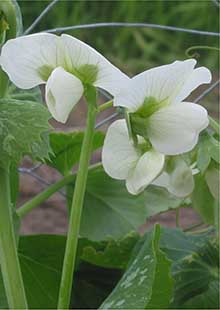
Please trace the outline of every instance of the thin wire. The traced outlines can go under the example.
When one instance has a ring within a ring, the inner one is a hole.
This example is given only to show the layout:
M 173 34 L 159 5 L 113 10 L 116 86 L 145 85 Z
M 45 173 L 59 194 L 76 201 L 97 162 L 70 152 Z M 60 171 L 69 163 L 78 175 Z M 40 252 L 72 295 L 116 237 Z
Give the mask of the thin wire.
M 197 103 L 207 95 L 220 83 L 220 79 L 218 80 L 209 87 L 201 94 L 193 101 L 196 103 Z
M 194 29 L 190 29 L 178 27 L 164 25 L 145 23 L 136 23 L 116 22 L 111 22 L 109 23 L 105 22 L 101 22 L 103 23 L 84 24 L 71 26 L 63 27 L 59 27 L 52 29 L 45 30 L 44 32 L 54 33 L 58 33 L 71 30 L 84 29 L 100 28 L 105 27 L 136 27 L 149 28 L 153 28 L 171 31 L 176 31 L 190 33 L 199 35 L 216 36 L 220 36 L 220 33 L 216 32 L 201 31 L 199 30 Z
M 39 183 L 49 186 L 53 184 L 52 182 L 49 182 L 32 171 L 33 168 L 18 168 L 19 173 L 27 174 L 36 179 Z M 66 194 L 64 193 L 60 190 L 57 192 L 61 195 L 66 198 Z
M 23 34 L 26 35 L 30 33 L 42 19 L 52 8 L 59 0 L 53 0 L 42 12 L 29 27 L 25 30 Z
M 106 123 L 112 120 L 118 116 L 118 113 L 116 112 L 112 114 L 104 119 L 98 123 L 96 124 L 95 129 L 97 129 L 104 125 Z

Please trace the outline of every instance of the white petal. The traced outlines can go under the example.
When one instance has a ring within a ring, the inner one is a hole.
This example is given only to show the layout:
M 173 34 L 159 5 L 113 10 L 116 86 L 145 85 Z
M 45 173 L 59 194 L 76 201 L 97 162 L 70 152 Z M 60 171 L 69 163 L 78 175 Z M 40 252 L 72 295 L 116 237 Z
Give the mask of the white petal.
M 170 180 L 170 178 L 169 174 L 165 171 L 161 173 L 152 183 L 154 185 L 162 187 L 168 188 Z
M 56 120 L 60 122 L 65 123 L 71 111 L 81 97 L 84 91 L 83 86 L 80 80 L 60 67 L 58 67 L 53 71 L 48 80 L 46 86 L 46 101 L 48 108 L 52 115 Z
M 211 73 L 207 68 L 203 67 L 199 67 L 199 68 L 193 70 L 191 74 L 187 79 L 180 92 L 176 98 L 175 97 L 174 103 L 176 103 L 180 102 L 184 99 L 189 96 L 191 92 L 199 86 L 203 84 L 205 84 L 210 83 L 212 78 Z
M 185 197 L 191 194 L 194 188 L 194 184 L 193 173 L 192 168 L 188 166 L 184 160 L 178 157 L 179 158 L 173 158 L 173 169 L 168 173 L 167 171 L 163 171 L 161 175 L 155 180 L 151 183 L 154 185 L 166 188 L 170 193 L 178 197 Z
M 165 156 L 153 150 L 150 150 L 142 155 L 142 156 L 138 161 L 136 165 L 130 173 L 126 181 L 126 185 L 128 190 L 130 193 L 135 195 L 139 193 L 145 189 L 161 172 L 163 168 L 165 160 Z
M 90 46 L 83 42 L 69 35 L 64 34 L 60 37 L 64 45 L 66 57 L 67 66 L 78 69 L 81 66 L 86 65 L 94 65 L 98 67 L 98 71 L 96 79 L 94 83 L 94 86 L 102 88 L 110 93 L 110 94 L 115 95 L 123 85 L 125 85 L 129 78 L 117 68 L 113 65 L 104 57 L 98 52 Z
M 56 67 L 57 63 L 57 41 L 59 37 L 52 34 L 42 33 L 39 34 L 34 34 L 10 40 L 8 40 L 2 49 L 0 60 L 1 65 L 4 71 L 8 74 L 11 81 L 17 86 L 24 89 L 28 89 L 36 86 L 46 81 L 41 75 L 39 71 L 46 66 L 46 70 L 52 70 Z
M 170 180 L 169 184 L 167 188 L 169 192 L 178 197 L 186 197 L 192 193 L 194 188 L 194 181 L 192 172 L 191 168 L 187 165 L 185 161 L 181 159 L 180 159 L 176 162 L 175 167 L 171 173 L 170 174 Z
M 166 100 L 170 103 L 172 103 L 177 95 L 178 95 L 189 77 L 190 77 L 194 69 L 196 62 L 193 58 L 185 61 L 176 61 L 168 65 L 160 66 L 146 71 L 139 74 L 131 79 L 131 82 L 128 82 L 125 89 L 121 90 L 120 94 L 115 97 L 114 101 L 114 105 L 127 107 L 130 112 L 135 112 L 143 103 L 145 98 L 150 97 L 154 97 L 157 101 L 161 101 Z
M 169 155 L 175 155 L 187 152 L 193 149 L 193 148 L 198 142 L 199 133 L 208 126 L 209 121 L 206 109 L 201 106 L 197 104 L 186 102 L 179 104 L 175 104 L 161 109 L 154 113 L 148 120 L 148 135 L 151 142 L 154 148 L 158 151 L 164 154 Z
M 135 165 L 139 157 L 137 152 L 133 145 L 133 142 L 129 138 L 126 123 L 124 120 L 118 120 L 113 123 L 109 127 L 106 135 L 102 152 L 102 161 L 104 169 L 109 175 L 113 178 L 122 180 L 127 178 L 129 172 Z

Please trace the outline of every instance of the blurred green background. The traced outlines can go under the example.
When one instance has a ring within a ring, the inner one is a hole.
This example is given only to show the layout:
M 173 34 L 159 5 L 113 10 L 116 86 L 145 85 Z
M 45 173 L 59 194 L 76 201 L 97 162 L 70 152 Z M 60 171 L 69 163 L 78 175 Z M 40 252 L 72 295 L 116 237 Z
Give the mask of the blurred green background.
M 57 3 L 34 30 L 33 32 L 41 31 L 57 27 L 100 22 L 142 22 L 151 23 L 209 31 L 218 32 L 219 28 L 219 13 L 218 8 L 212 0 L 206 1 L 193 1 L 189 0 L 169 1 L 164 0 L 152 1 L 131 0 L 129 1 L 70 1 L 62 0 Z M 218 37 L 205 36 L 147 28 L 120 28 L 105 28 L 69 31 L 68 33 L 73 35 L 92 45 L 102 53 L 110 60 L 128 74 L 133 75 L 154 66 L 168 63 L 178 59 L 182 60 L 188 58 L 185 54 L 186 49 L 192 46 L 205 45 L 212 47 L 218 47 Z M 24 29 L 28 27 L 41 12 L 51 1 L 42 1 L 20 0 L 18 2 L 23 13 Z M 210 50 L 197 50 L 199 65 L 205 65 L 213 72 L 218 72 L 218 52 Z
M 218 20 L 219 14 L 216 4 L 211 0 L 207 1 L 203 0 L 153 1 L 132 0 L 128 1 L 66 1 L 60 0 L 42 20 L 33 32 L 41 31 L 57 27 L 100 22 L 141 22 L 158 24 L 216 32 L 219 30 Z M 206 45 L 214 48 L 219 46 L 218 37 L 197 35 L 185 33 L 146 28 L 100 28 L 68 32 L 93 46 L 130 76 L 152 67 L 172 62 L 178 59 L 183 60 L 187 58 L 185 52 L 187 48 L 197 45 Z M 41 208 L 37 208 L 24 219 L 22 226 L 22 233 L 65 233 L 67 228 L 67 220 L 62 196 L 57 197 L 45 204 Z M 51 1 L 34 0 L 18 0 L 23 14 L 24 29 L 28 28 L 36 18 Z M 84 126 L 86 110 L 86 105 L 80 104 L 71 114 L 67 123 L 62 125 L 53 121 L 53 126 L 65 131 Z M 207 66 L 212 72 L 215 81 L 218 77 L 218 52 L 209 50 L 197 50 L 200 55 L 198 64 Z M 41 184 L 28 175 L 21 178 L 21 200 L 25 197 L 32 197 L 42 189 Z M 201 104 L 207 107 L 212 116 L 218 117 L 218 87 L 202 100 Z M 40 177 L 54 183 L 57 177 L 53 170 L 43 166 L 38 172 Z M 190 208 L 185 208 L 183 212 L 191 212 L 182 214 L 181 222 L 189 225 L 196 221 L 195 217 Z M 159 220 L 165 225 L 175 225 L 175 215 L 169 214 Z M 192 97 L 195 98 L 209 86 L 205 85 L 193 93 Z M 113 111 L 109 110 L 100 115 L 99 121 Z M 102 130 L 108 128 L 108 123 Z

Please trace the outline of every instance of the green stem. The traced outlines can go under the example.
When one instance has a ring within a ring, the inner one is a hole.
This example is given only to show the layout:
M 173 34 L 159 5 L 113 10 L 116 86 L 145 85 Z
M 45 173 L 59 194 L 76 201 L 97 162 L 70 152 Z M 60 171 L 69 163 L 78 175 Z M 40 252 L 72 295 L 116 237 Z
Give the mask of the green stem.
M 210 115 L 209 117 L 209 125 L 219 136 L 220 132 L 220 126 L 217 121 L 215 121 Z
M 46 200 L 53 194 L 66 185 L 71 182 L 75 179 L 75 175 L 69 175 L 65 177 L 57 182 L 53 184 L 29 201 L 25 203 L 18 209 L 17 210 L 17 214 L 20 218 L 24 216 L 34 208 L 45 201 Z
M 113 100 L 109 100 L 109 101 L 103 104 L 98 107 L 98 112 L 101 112 L 113 106 Z
M 176 209 L 176 227 L 179 228 L 180 226 L 180 209 L 178 209 L 180 208 Z
M 8 303 L 10 309 L 28 309 L 22 277 L 17 250 L 16 240 L 15 235 L 13 223 L 12 213 L 10 200 L 10 196 L 9 173 L 7 169 L 0 168 L 0 258 L 1 270 Z
M 79 169 L 77 174 L 73 198 L 68 231 L 63 267 L 60 289 L 59 296 L 58 305 L 58 309 L 68 309 L 70 301 L 72 286 L 74 271 L 76 255 L 80 225 L 81 216 L 83 205 L 85 191 L 88 172 L 88 167 L 91 154 L 94 133 L 96 109 L 93 104 L 88 104 L 87 125 L 83 141 L 81 152 L 79 165 Z
M 55 193 L 66 185 L 74 181 L 76 176 L 76 172 L 74 174 L 66 176 L 62 179 L 51 185 L 46 189 L 32 199 L 23 204 L 16 212 L 19 218 L 21 218 L 31 211 L 33 209 L 42 203 L 50 197 Z M 94 164 L 89 167 L 88 170 L 92 170 L 97 168 L 101 166 L 103 164 L 99 162 L 99 163 Z

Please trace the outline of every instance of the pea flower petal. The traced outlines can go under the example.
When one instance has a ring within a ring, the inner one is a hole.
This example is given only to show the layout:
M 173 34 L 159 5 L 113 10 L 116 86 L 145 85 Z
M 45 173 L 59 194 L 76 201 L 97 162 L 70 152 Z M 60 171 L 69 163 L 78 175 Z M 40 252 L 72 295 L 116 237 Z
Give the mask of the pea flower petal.
M 164 165 L 165 159 L 164 155 L 163 155 L 159 153 L 154 150 L 150 150 L 145 153 L 141 156 L 137 162 L 136 166 L 131 170 L 127 179 L 126 180 L 126 186 L 128 190 L 131 194 L 135 195 L 139 193 L 145 189 L 148 185 L 150 185 L 157 175 L 161 173 L 162 170 Z
M 57 63 L 57 45 L 58 37 L 51 34 L 43 33 L 20 37 L 15 39 L 8 40 L 5 45 L 3 45 L 0 58 L 0 63 L 3 69 L 8 75 L 11 81 L 18 87 L 24 89 L 29 89 L 41 84 L 45 83 L 46 81 L 40 73 L 41 70 L 46 70 L 44 71 L 52 70 L 56 67 Z
M 143 72 L 135 76 L 125 84 L 114 99 L 114 106 L 122 106 L 127 108 L 129 112 L 135 112 L 141 107 L 145 99 L 151 97 L 160 102 L 165 100 L 170 104 L 180 102 L 184 99 L 196 88 L 200 85 L 206 83 L 210 83 L 211 79 L 211 73 L 206 67 L 202 67 L 194 69 L 197 60 L 191 59 L 183 61 L 176 61 L 170 64 L 157 67 Z
M 60 122 L 65 123 L 67 119 L 69 114 L 73 108 L 77 103 L 83 94 L 83 86 L 80 80 L 71 74 L 67 72 L 61 67 L 57 67 L 57 68 L 53 70 L 47 82 L 46 87 L 45 96 L 46 94 L 46 102 L 49 110 L 54 118 Z
M 109 61 L 93 48 L 85 43 L 69 35 L 64 34 L 60 36 L 63 43 L 65 51 L 69 58 L 69 62 L 71 62 L 66 65 L 69 67 L 75 68 L 80 71 L 80 68 L 85 68 L 85 65 L 93 66 L 97 67 L 97 73 L 96 78 L 93 82 L 94 86 L 101 88 L 109 92 L 110 94 L 115 95 L 119 90 L 121 85 L 125 84 L 129 80 L 128 76 L 123 73 L 116 67 L 109 62 Z
M 173 169 L 170 170 L 172 171 L 167 170 L 163 171 L 161 175 L 155 180 L 154 180 L 152 184 L 159 186 L 164 187 L 172 194 L 178 197 L 182 198 L 186 197 L 192 193 L 194 189 L 194 182 L 193 175 L 194 173 L 192 169 L 186 163 L 183 159 L 179 158 L 175 158 L 174 160 L 173 158 Z
M 58 96 L 59 100 L 63 99 L 64 92 L 59 85 L 65 86 L 61 78 L 68 75 L 61 70 L 53 71 L 57 68 L 61 67 L 75 78 L 75 87 L 79 86 L 79 90 L 75 89 L 74 93 L 69 91 L 67 92 L 72 95 L 80 94 L 82 90 L 81 86 L 87 84 L 99 87 L 114 95 L 118 92 L 119 85 L 126 84 L 129 78 L 94 49 L 88 45 L 73 37 L 64 34 L 60 36 L 46 33 L 39 33 L 13 39 L 6 42 L 2 49 L 0 59 L 0 63 L 3 69 L 9 76 L 12 82 L 17 86 L 24 89 L 28 89 L 48 82 L 51 86 L 51 81 L 56 81 L 56 85 L 59 89 L 62 95 Z M 67 117 L 66 113 L 70 110 L 70 101 L 73 107 L 79 97 L 68 99 L 66 95 L 65 101 L 61 100 L 63 105 L 68 101 L 68 107 L 63 107 L 63 111 L 60 107 L 61 103 L 56 102 L 56 114 L 52 104 L 53 100 L 47 103 L 56 119 L 64 121 Z M 70 87 L 70 76 L 67 77 L 68 85 L 65 89 Z M 52 99 L 48 92 L 46 98 L 46 100 Z M 80 80 L 81 84 L 76 81 L 76 79 Z M 61 115 L 57 114 L 58 110 Z M 56 76 L 60 73 L 60 77 Z
M 206 109 L 196 104 L 188 102 L 183 102 L 180 104 L 175 104 L 161 109 L 154 113 L 149 119 L 148 132 L 150 141 L 155 149 L 160 152 L 167 155 L 174 155 L 184 153 L 189 151 L 196 145 L 198 141 L 199 133 L 208 126 L 209 121 Z
M 133 142 L 129 138 L 126 123 L 124 120 L 117 120 L 109 126 L 105 139 L 103 147 L 102 156 L 102 160 L 103 166 L 107 174 L 116 179 L 122 180 L 127 178 L 129 174 L 129 171 L 133 169 L 138 161 L 139 155 L 137 151 L 133 145 Z
M 162 171 L 165 159 L 165 156 L 151 149 L 143 154 L 134 146 L 133 141 L 129 137 L 127 126 L 125 120 L 118 120 L 112 123 L 108 129 L 104 143 L 102 154 L 102 161 L 104 169 L 112 178 L 123 180 L 126 180 L 126 185 L 129 192 L 134 195 L 139 193 L 147 187 Z

